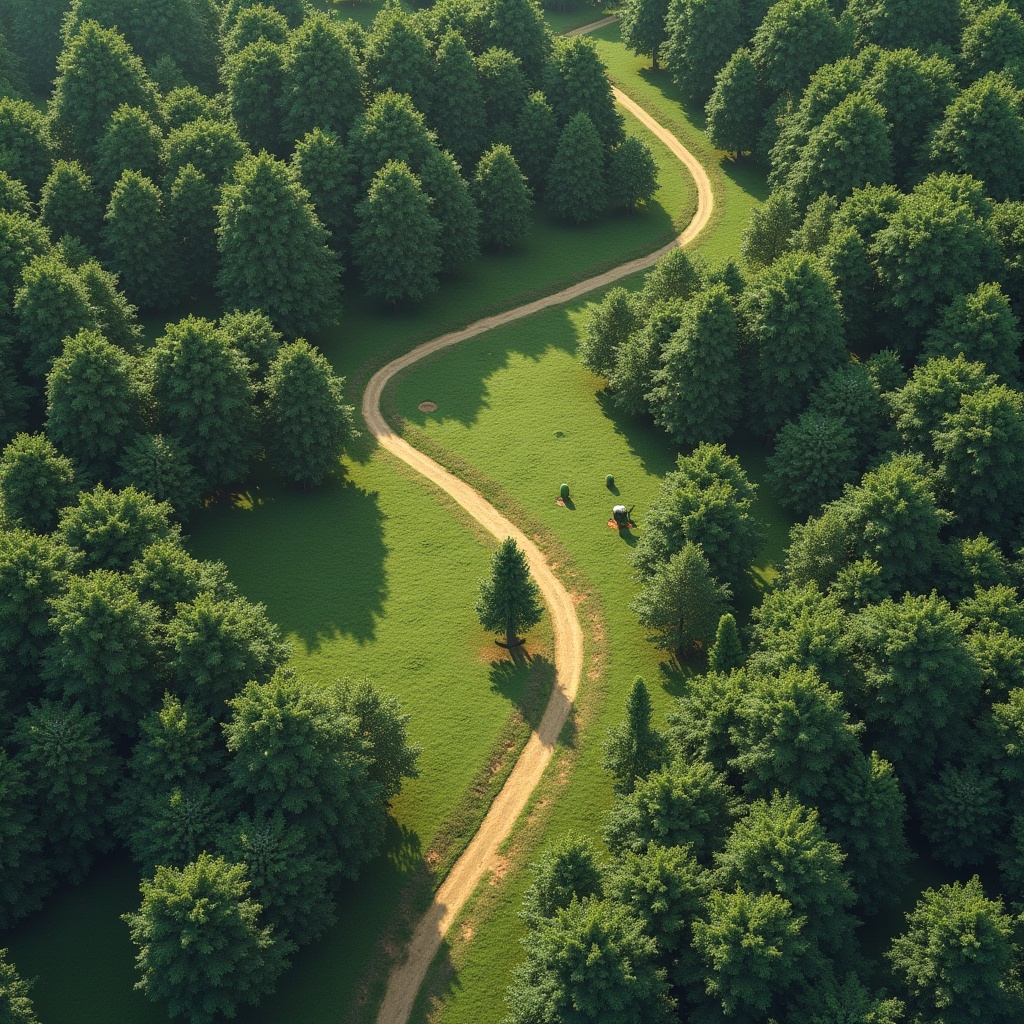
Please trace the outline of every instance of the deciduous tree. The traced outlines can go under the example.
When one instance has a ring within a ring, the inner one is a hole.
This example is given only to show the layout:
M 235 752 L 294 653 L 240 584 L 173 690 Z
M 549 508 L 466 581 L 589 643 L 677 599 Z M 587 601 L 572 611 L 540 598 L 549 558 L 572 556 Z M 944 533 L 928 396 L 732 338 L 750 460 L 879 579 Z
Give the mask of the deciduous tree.
M 621 26 L 622 40 L 629 49 L 638 55 L 651 57 L 653 70 L 657 70 L 659 52 L 668 37 L 666 26 L 666 19 L 669 9 L 668 0 L 627 0 L 623 7 L 621 15 Z
M 8 528 L 22 528 L 43 534 L 52 532 L 56 525 L 59 510 L 71 503 L 77 491 L 74 468 L 70 460 L 59 453 L 45 435 L 20 434 L 5 447 L 0 458 L 0 508 L 4 525 Z
M 481 156 L 473 181 L 473 195 L 481 217 L 480 231 L 481 241 L 500 250 L 518 243 L 529 230 L 533 205 L 533 192 L 508 146 L 501 144 L 494 146 Z
M 633 211 L 638 203 L 645 203 L 653 197 L 658 188 L 657 169 L 653 156 L 645 143 L 633 136 L 629 136 L 608 154 L 607 175 L 608 199 L 613 206 Z
M 580 112 L 572 118 L 561 133 L 549 171 L 546 194 L 549 203 L 559 216 L 578 224 L 595 219 L 603 209 L 606 199 L 605 172 L 605 156 L 601 140 L 595 127 L 586 113 Z

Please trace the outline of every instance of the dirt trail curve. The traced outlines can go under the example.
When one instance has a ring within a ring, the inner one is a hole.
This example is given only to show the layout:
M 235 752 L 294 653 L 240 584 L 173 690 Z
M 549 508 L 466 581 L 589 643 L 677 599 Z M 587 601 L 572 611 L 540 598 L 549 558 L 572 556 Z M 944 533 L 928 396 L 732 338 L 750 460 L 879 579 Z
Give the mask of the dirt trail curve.
M 391 379 L 426 356 L 541 311 L 567 303 L 653 265 L 662 254 L 694 240 L 709 222 L 713 204 L 712 184 L 701 164 L 670 134 L 633 101 L 616 89 L 615 100 L 669 148 L 694 178 L 698 192 L 698 209 L 683 234 L 657 251 L 535 301 L 491 317 L 422 344 L 386 365 L 370 379 L 363 397 L 362 410 L 367 426 L 380 444 L 455 499 L 497 539 L 512 536 L 524 551 L 552 620 L 555 648 L 556 681 L 542 719 L 529 739 L 505 785 L 495 799 L 479 829 L 438 890 L 430 908 L 416 926 L 404 961 L 392 971 L 376 1024 L 406 1024 L 423 979 L 455 917 L 485 874 L 495 866 L 498 848 L 509 833 L 544 772 L 573 704 L 582 672 L 583 638 L 573 599 L 560 582 L 535 544 L 473 489 L 398 436 L 387 423 L 380 409 L 381 394 Z M 580 35 L 615 21 L 609 17 L 571 33 Z

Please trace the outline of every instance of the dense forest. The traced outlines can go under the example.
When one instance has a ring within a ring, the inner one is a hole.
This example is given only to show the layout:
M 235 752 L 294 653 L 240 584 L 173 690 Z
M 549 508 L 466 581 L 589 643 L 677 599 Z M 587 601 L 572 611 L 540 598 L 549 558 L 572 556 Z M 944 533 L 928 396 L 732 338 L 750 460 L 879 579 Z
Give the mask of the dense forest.
M 678 250 L 661 260 L 638 293 L 614 288 L 590 314 L 582 356 L 626 412 L 651 417 L 684 452 L 645 519 L 632 559 L 639 587 L 634 609 L 655 642 L 699 668 L 662 729 L 652 723 L 649 690 L 637 679 L 622 726 L 608 738 L 606 762 L 618 795 L 604 828 L 607 858 L 585 837 L 571 836 L 539 862 L 524 907 L 527 958 L 508 997 L 515 1024 L 578 1020 L 896 1024 L 1019 1021 L 1024 1015 L 1024 805 L 1021 801 L 1024 689 L 1024 404 L 1020 364 L 1024 222 L 1024 25 L 1018 5 L 969 0 L 784 0 L 773 5 L 739 0 L 627 0 L 623 36 L 636 53 L 656 58 L 693 102 L 706 105 L 707 132 L 718 147 L 767 164 L 772 191 L 744 236 L 742 265 L 711 266 Z M 797 517 L 780 572 L 742 630 L 733 613 L 761 540 L 753 484 L 723 444 L 736 432 L 763 438 L 771 448 L 768 482 Z M 892 908 L 920 856 L 941 866 L 949 882 L 923 892 L 883 957 L 858 939 L 860 926 Z
M 420 301 L 482 250 L 513 247 L 529 229 L 536 201 L 567 222 L 580 223 L 645 201 L 656 188 L 654 161 L 645 145 L 626 136 L 602 65 L 589 41 L 554 38 L 531 0 L 450 1 L 415 15 L 385 4 L 369 29 L 298 0 L 1 0 L 0 9 L 0 788 L 0 929 L 35 911 L 56 886 L 85 879 L 96 856 L 125 847 L 143 875 L 141 906 L 127 917 L 144 994 L 194 1023 L 220 1019 L 269 993 L 294 950 L 318 937 L 334 919 L 333 891 L 379 853 L 389 801 L 417 768 L 398 703 L 364 681 L 309 688 L 287 668 L 288 647 L 263 607 L 240 596 L 222 564 L 194 560 L 183 546 L 183 528 L 198 509 L 242 486 L 259 463 L 297 487 L 318 486 L 334 471 L 355 429 L 341 380 L 307 336 L 339 319 L 343 285 L 390 307 Z M 34 1021 L 26 985 L 0 952 L 0 1015 Z M 196 303 L 217 316 L 179 316 Z

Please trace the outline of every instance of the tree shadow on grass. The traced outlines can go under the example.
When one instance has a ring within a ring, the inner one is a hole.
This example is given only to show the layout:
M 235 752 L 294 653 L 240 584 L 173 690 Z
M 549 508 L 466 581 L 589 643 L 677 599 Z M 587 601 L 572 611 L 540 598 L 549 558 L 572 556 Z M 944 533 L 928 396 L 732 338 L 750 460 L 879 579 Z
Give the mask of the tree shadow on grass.
M 604 415 L 613 425 L 615 432 L 624 438 L 630 451 L 641 463 L 645 471 L 653 476 L 662 477 L 675 468 L 677 450 L 664 432 L 648 417 L 639 417 L 626 413 L 615 404 L 613 394 L 606 389 L 599 392 L 596 397 Z
M 542 655 L 526 653 L 525 659 L 515 662 L 511 658 L 491 661 L 489 676 L 492 689 L 513 704 L 531 728 L 536 728 L 540 721 L 555 679 L 555 667 L 552 661 Z
M 384 519 L 376 493 L 362 490 L 348 480 L 330 480 L 309 493 L 276 485 L 255 488 L 232 506 L 207 509 L 192 522 L 189 547 L 197 557 L 224 560 L 232 580 L 246 598 L 266 604 L 271 619 L 279 624 L 284 632 L 297 638 L 309 652 L 317 650 L 326 639 L 347 635 L 362 643 L 372 641 L 388 592 L 385 565 L 388 550 L 384 540 Z
M 675 655 L 659 664 L 663 689 L 671 696 L 677 698 L 683 696 L 687 691 L 691 680 L 706 670 L 706 658 L 703 654 L 680 661 Z

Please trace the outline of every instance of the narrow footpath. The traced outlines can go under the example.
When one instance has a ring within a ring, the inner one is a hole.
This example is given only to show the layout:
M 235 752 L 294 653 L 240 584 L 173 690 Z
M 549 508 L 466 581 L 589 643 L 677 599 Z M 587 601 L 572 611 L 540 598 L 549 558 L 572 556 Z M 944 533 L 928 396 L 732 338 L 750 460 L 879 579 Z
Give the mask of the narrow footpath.
M 381 395 L 392 378 L 425 357 L 541 311 L 570 302 L 652 266 L 667 251 L 692 243 L 708 224 L 714 206 L 711 182 L 701 163 L 676 138 L 619 89 L 613 89 L 616 102 L 668 147 L 695 180 L 698 194 L 697 209 L 691 222 L 676 239 L 654 252 L 520 307 L 477 321 L 467 327 L 423 343 L 380 369 L 368 382 L 361 408 L 368 428 L 379 444 L 457 501 L 468 513 L 499 540 L 512 536 L 525 553 L 551 619 L 555 649 L 556 678 L 544 715 L 472 840 L 436 892 L 432 905 L 417 924 L 403 961 L 392 970 L 376 1024 L 406 1024 L 424 978 L 451 925 L 479 882 L 497 864 L 497 851 L 524 808 L 550 760 L 574 702 L 582 673 L 583 637 L 573 598 L 556 576 L 536 544 L 472 488 L 397 435 L 385 419 L 380 407 Z M 577 35 L 593 31 L 617 20 L 609 17 L 567 34 Z

